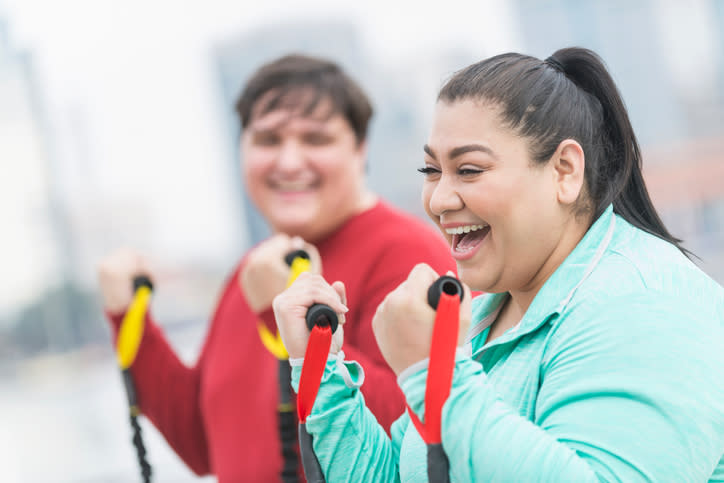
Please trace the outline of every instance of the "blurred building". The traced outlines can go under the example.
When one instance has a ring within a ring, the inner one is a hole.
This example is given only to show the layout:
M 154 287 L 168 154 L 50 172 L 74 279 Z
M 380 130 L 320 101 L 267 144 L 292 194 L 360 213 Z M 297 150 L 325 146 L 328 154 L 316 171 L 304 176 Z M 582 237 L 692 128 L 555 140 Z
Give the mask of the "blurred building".
M 56 193 L 52 190 L 50 162 L 48 157 L 46 133 L 37 94 L 32 58 L 28 53 L 15 50 L 9 43 L 7 24 L 0 18 L 0 221 L 3 226 L 2 244 L 3 248 L 0 252 L 0 265 L 2 272 L 0 279 L 0 320 L 16 307 L 29 302 L 38 291 L 42 291 L 58 283 L 66 234 L 58 208 Z
M 724 2 L 714 0 L 629 2 L 621 0 L 603 2 L 572 0 L 553 0 L 546 2 L 518 0 L 517 5 L 527 52 L 544 59 L 561 47 L 578 46 L 589 48 L 600 54 L 609 68 L 621 91 L 642 148 L 645 175 L 654 203 L 671 233 L 684 240 L 684 246 L 699 256 L 694 261 L 720 283 L 724 283 Z
M 662 219 L 673 235 L 683 240 L 683 245 L 697 256 L 693 260 L 704 269 L 714 280 L 724 283 L 724 135 L 721 136 L 675 144 L 663 144 L 644 152 L 644 160 L 655 160 L 644 171 L 652 200 L 661 213 Z

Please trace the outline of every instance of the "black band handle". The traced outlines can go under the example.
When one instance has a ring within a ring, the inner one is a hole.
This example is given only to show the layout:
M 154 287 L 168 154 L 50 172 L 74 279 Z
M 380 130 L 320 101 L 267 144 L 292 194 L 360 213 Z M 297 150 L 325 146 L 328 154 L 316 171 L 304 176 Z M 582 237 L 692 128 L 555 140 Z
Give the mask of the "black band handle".
M 449 472 L 449 462 L 441 443 L 427 444 L 427 455 L 428 481 L 431 483 L 450 483 Z
M 323 327 L 330 326 L 333 334 L 335 332 L 338 326 L 338 319 L 337 315 L 333 309 L 327 305 L 318 303 L 311 306 L 309 308 L 306 315 L 306 322 L 307 326 L 310 331 L 316 326 Z
M 150 279 L 147 275 L 138 275 L 133 278 L 133 289 L 135 293 L 139 288 L 143 286 L 147 287 L 151 290 L 153 290 L 153 285 Z
M 147 452 L 143 441 L 141 428 L 137 420 L 137 416 L 131 412 L 130 417 L 130 421 L 133 431 L 132 441 L 135 448 L 140 469 L 143 483 L 151 483 L 152 468 L 147 459 Z
M 313 449 L 313 439 L 306 429 L 305 423 L 299 423 L 299 437 L 300 459 L 301 459 L 305 477 L 308 483 L 325 483 L 325 478 L 319 462 Z
M 444 275 L 439 278 L 429 287 L 427 297 L 428 303 L 432 308 L 436 310 L 439 302 L 440 297 L 443 292 L 449 295 L 459 295 L 461 302 L 464 295 L 464 291 L 461 282 L 455 277 Z
M 135 448 L 137 457 L 141 472 L 142 483 L 151 483 L 152 468 L 147 458 L 147 452 L 143 441 L 141 427 L 137 419 L 139 412 L 136 390 L 130 370 L 122 370 L 122 374 L 130 410 L 130 423 L 132 427 L 133 433 L 132 441 Z M 140 274 L 133 277 L 132 283 L 134 294 L 140 287 L 146 287 L 153 291 L 153 283 L 148 275 Z
M 310 261 L 310 256 L 305 250 L 299 249 L 300 250 L 295 250 L 288 253 L 284 258 L 285 261 L 288 266 L 291 266 L 295 258 L 302 258 Z

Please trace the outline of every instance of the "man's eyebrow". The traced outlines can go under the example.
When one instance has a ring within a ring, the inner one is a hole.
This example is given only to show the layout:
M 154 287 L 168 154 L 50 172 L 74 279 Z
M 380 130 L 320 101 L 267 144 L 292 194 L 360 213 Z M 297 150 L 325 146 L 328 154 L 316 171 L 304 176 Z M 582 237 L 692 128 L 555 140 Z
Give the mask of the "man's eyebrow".
M 488 147 L 484 145 L 478 144 L 470 144 L 457 147 L 450 150 L 448 157 L 451 159 L 453 159 L 466 153 L 474 151 L 480 151 L 488 154 L 491 156 L 496 157 L 494 152 Z M 428 154 L 433 159 L 437 160 L 437 157 L 433 150 L 426 144 L 425 144 L 423 148 L 424 152 Z

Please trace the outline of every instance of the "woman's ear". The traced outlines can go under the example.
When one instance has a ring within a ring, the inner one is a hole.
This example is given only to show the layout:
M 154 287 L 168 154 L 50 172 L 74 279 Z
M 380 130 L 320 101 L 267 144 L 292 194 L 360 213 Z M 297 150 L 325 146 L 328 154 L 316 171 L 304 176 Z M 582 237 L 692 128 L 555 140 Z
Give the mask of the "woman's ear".
M 584 172 L 585 170 L 585 156 L 582 148 L 577 141 L 570 139 L 565 139 L 559 145 L 551 160 L 555 174 L 557 199 L 561 204 L 571 205 L 576 202 L 583 188 L 585 180 Z

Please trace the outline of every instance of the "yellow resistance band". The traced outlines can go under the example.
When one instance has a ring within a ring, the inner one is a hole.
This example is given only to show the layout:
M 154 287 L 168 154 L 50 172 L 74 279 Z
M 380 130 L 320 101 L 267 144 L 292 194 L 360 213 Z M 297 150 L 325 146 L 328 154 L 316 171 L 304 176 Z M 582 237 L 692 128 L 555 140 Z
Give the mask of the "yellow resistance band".
M 265 347 L 277 358 L 281 360 L 285 360 L 289 357 L 279 333 L 272 334 L 263 322 L 258 322 L 258 330 L 260 338 Z M 310 260 L 300 257 L 296 257 L 291 263 L 289 276 L 287 282 L 287 287 L 291 285 L 302 272 L 310 271 Z
M 137 354 L 143 334 L 145 317 L 151 294 L 151 289 L 147 286 L 143 285 L 136 290 L 134 297 L 122 321 L 118 335 L 117 346 L 117 354 L 119 366 L 124 370 L 128 369 L 133 363 Z

